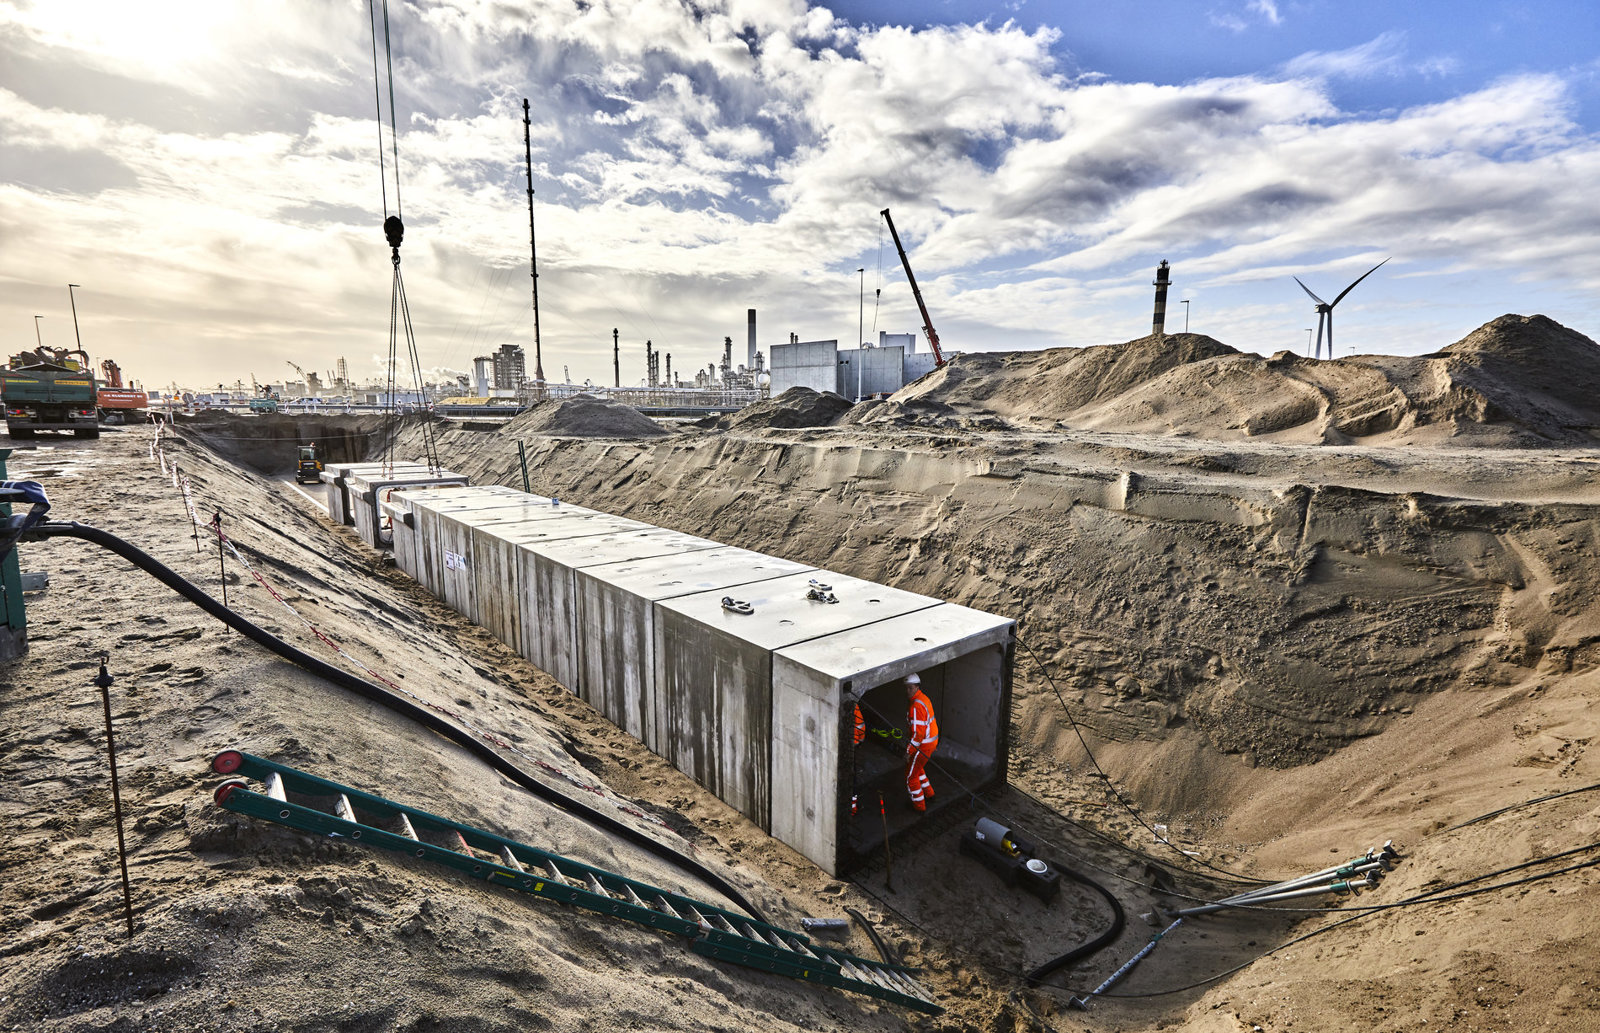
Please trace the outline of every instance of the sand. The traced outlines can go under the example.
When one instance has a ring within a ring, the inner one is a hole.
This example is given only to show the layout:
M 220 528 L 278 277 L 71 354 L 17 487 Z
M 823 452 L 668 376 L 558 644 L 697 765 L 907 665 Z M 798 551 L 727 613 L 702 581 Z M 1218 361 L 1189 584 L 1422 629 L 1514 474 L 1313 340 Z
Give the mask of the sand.
M 1032 990 L 1018 974 L 1094 934 L 1108 919 L 1098 898 L 1076 886 L 1048 909 L 955 854 L 953 825 L 895 859 L 893 893 L 881 869 L 839 883 L 772 841 L 497 643 L 425 595 L 278 477 L 278 439 L 253 452 L 251 419 L 177 427 L 166 448 L 251 563 L 305 617 L 375 670 L 619 801 L 671 820 L 638 825 L 723 868 L 781 923 L 857 907 L 878 924 L 950 1010 L 931 1021 L 851 995 L 706 962 L 671 938 L 519 898 L 392 856 L 337 846 L 223 814 L 210 803 L 209 756 L 231 746 L 282 759 L 649 880 L 707 894 L 663 862 L 614 845 L 439 742 L 270 657 L 106 553 L 61 541 L 23 547 L 23 568 L 51 571 L 49 592 L 30 597 L 33 649 L 3 680 L 0 1027 L 27 1029 L 805 1029 L 1384 1030 L 1593 1028 L 1600 968 L 1586 937 L 1600 897 L 1596 868 L 1450 902 L 1385 911 L 1261 959 L 1261 952 L 1328 923 L 1332 916 L 1238 914 L 1187 921 L 1120 988 L 1131 994 L 1161 992 L 1243 969 L 1183 991 L 1066 1011 L 1067 987 L 1093 987 L 1155 932 L 1137 914 L 1230 890 L 1198 860 L 1252 876 L 1283 877 L 1320 868 L 1393 837 L 1407 856 L 1366 902 L 1381 903 L 1600 841 L 1600 792 L 1579 793 L 1452 829 L 1489 810 L 1600 782 L 1592 756 L 1600 684 L 1595 407 L 1583 390 L 1600 348 L 1545 319 L 1507 316 L 1432 356 L 1321 362 L 1243 355 L 1205 338 L 1009 356 L 966 356 L 893 398 L 805 426 L 770 417 L 656 437 L 594 439 L 557 431 L 526 436 L 533 490 L 1017 617 L 1020 627 L 1010 789 L 983 806 L 1117 893 L 1131 917 L 1116 945 Z M 181 496 L 151 457 L 151 431 L 142 428 L 15 454 L 11 474 L 45 479 L 59 515 L 122 533 L 196 581 L 216 585 L 216 549 L 197 551 Z M 92 654 L 109 649 L 138 928 L 131 943 L 122 928 Z M 443 460 L 478 479 L 522 486 L 513 434 L 435 426 Z M 309 630 L 229 558 L 229 599 L 240 611 L 333 660 Z M 1193 859 L 1157 842 L 1111 795 L 1072 731 L 1071 712 L 1114 785 Z M 1108 413 L 1162 403 L 1147 425 L 1111 430 Z M 1598 850 L 1490 880 L 1491 885 L 1600 857 Z M 349 425 L 348 440 L 375 442 L 373 428 Z

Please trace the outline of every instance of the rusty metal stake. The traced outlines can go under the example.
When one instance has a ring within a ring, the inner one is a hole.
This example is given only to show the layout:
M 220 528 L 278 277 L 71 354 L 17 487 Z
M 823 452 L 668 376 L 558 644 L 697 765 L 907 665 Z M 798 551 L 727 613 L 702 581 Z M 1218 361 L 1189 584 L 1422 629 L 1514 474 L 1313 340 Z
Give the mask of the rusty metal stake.
M 879 791 L 880 811 L 884 832 L 884 844 L 886 864 L 886 889 L 890 892 L 895 892 L 892 883 L 892 858 L 890 846 L 889 830 L 886 815 L 886 809 L 882 792 Z
M 221 583 L 222 606 L 227 609 L 227 592 L 224 547 L 224 541 L 222 529 L 222 514 L 219 507 L 215 512 L 211 523 L 216 535 L 218 547 L 219 561 L 219 579 Z M 224 622 L 224 629 L 225 633 L 232 629 Z
M 99 673 L 93 684 L 101 689 L 106 730 L 106 741 L 111 780 L 121 875 L 124 893 L 125 915 L 129 939 L 134 937 L 134 921 L 131 903 L 131 890 L 128 872 L 117 766 L 116 761 L 109 689 L 114 679 L 107 671 L 108 653 L 102 653 Z

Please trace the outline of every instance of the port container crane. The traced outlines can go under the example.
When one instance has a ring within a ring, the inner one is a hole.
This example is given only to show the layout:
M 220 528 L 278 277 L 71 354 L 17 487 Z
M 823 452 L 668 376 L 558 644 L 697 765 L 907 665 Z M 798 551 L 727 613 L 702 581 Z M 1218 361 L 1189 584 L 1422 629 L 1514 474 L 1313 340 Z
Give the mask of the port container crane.
M 916 281 L 905 250 L 898 235 L 889 210 L 885 208 L 880 213 L 886 222 L 900 257 L 905 272 L 924 323 L 923 329 L 927 336 L 935 359 L 935 368 L 942 368 L 946 363 L 942 353 L 939 339 Z

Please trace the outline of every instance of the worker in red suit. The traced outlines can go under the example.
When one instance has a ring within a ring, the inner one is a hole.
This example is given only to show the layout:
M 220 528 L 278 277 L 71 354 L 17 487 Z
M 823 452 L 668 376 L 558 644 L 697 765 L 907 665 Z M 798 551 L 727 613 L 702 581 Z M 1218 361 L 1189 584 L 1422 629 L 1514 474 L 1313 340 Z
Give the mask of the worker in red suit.
M 866 728 L 864 717 L 860 708 L 859 701 L 854 706 L 854 713 L 853 746 L 859 747 L 865 738 Z M 851 815 L 855 816 L 858 811 L 858 794 L 853 788 L 851 804 Z M 859 763 L 856 763 L 856 781 L 859 782 Z
M 905 678 L 909 702 L 908 715 L 908 738 L 906 758 L 907 770 L 907 786 L 912 807 L 918 811 L 926 811 L 926 799 L 933 796 L 934 792 L 925 772 L 926 764 L 938 745 L 938 727 L 930 699 L 921 691 L 921 678 L 916 672 Z

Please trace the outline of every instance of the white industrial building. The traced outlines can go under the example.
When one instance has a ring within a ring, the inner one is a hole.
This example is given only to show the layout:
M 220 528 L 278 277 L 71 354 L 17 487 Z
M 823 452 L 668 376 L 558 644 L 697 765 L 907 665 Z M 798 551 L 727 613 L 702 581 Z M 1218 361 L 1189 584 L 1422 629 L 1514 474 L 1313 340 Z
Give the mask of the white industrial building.
M 775 396 L 792 387 L 800 386 L 821 392 L 830 391 L 852 399 L 892 393 L 933 370 L 936 366 L 931 352 L 916 352 L 916 335 L 881 332 L 877 346 L 840 350 L 837 340 L 807 341 L 776 345 L 770 349 L 771 393 Z

